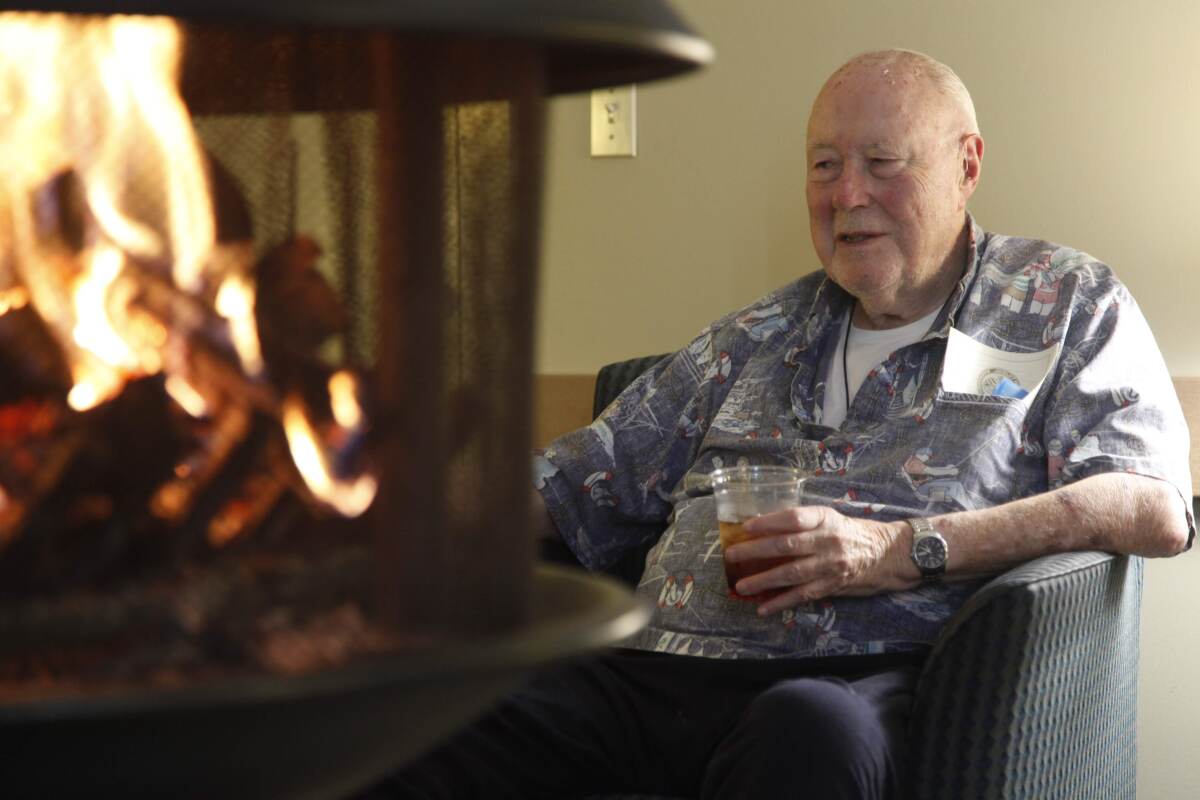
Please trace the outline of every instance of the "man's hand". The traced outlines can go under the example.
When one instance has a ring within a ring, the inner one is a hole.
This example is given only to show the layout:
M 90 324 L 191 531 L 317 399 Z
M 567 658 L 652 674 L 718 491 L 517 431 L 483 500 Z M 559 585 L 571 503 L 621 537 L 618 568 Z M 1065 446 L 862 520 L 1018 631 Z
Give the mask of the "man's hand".
M 739 580 L 735 588 L 739 594 L 754 595 L 766 592 L 779 592 L 759 606 L 758 613 L 766 615 L 820 598 L 838 595 L 868 595 L 907 588 L 919 583 L 919 574 L 909 557 L 911 534 L 906 523 L 887 523 L 847 517 L 831 508 L 822 506 L 803 506 L 760 516 L 746 522 L 743 528 L 750 538 L 728 548 L 723 555 L 732 563 L 772 560 L 790 556 L 793 560 Z

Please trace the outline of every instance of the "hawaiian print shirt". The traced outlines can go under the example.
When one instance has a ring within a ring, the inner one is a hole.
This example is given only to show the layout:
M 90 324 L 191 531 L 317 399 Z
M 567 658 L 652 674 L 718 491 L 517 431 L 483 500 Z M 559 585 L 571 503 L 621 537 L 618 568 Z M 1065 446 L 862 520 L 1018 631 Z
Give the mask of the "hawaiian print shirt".
M 930 645 L 949 616 L 979 586 L 977 582 L 931 583 L 906 591 L 859 598 L 831 598 L 762 618 L 753 602 L 730 596 L 724 575 L 713 499 L 694 491 L 714 468 L 743 462 L 796 465 L 811 475 L 804 488 L 804 503 L 831 505 L 846 515 L 891 520 L 988 507 L 1045 491 L 1098 473 L 1126 471 L 1172 482 L 1191 527 L 1187 429 L 1168 372 L 1140 309 L 1109 267 L 1078 251 L 1040 241 L 986 233 L 972 221 L 967 270 L 924 339 L 893 353 L 867 376 L 839 429 L 821 424 L 825 377 L 851 297 L 818 271 L 708 326 L 686 347 L 642 375 L 591 425 L 563 436 L 535 456 L 535 481 L 563 538 L 586 567 L 602 570 L 631 548 L 656 537 L 637 591 L 656 607 L 651 624 L 622 644 L 640 649 L 721 658 L 797 657 L 922 650 Z M 959 360 L 958 333 L 970 337 L 971 358 L 994 356 L 995 369 L 982 369 L 978 386 L 943 385 L 944 365 Z M 1045 372 L 1024 397 L 995 391 L 1011 354 Z

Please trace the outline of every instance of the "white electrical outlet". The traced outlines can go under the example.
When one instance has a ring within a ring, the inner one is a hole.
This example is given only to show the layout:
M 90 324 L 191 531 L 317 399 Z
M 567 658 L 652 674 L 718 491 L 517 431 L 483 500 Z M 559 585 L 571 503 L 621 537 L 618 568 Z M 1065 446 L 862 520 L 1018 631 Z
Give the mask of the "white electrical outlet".
M 629 85 L 596 90 L 591 93 L 591 156 L 596 157 L 632 157 L 636 155 L 636 86 Z

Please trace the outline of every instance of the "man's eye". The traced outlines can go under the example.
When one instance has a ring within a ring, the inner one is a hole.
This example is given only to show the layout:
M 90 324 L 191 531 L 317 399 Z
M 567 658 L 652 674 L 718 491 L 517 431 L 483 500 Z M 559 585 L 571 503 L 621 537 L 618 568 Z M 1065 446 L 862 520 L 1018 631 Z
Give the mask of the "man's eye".
M 901 163 L 900 159 L 888 158 L 871 158 L 869 161 L 869 167 L 872 173 L 879 177 L 885 177 L 897 174 L 901 168 Z
M 810 164 L 809 172 L 811 177 L 818 180 L 826 180 L 835 174 L 837 170 L 837 163 L 831 160 L 818 160 Z

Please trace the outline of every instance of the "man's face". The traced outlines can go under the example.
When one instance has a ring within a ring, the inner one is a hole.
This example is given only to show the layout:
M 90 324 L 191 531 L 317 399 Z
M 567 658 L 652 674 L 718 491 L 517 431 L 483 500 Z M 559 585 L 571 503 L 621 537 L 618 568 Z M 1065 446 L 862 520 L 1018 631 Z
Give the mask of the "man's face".
M 965 205 L 974 183 L 963 183 L 961 131 L 955 128 L 956 113 L 937 94 L 915 81 L 897 76 L 891 79 L 880 70 L 866 67 L 832 78 L 816 101 L 809 121 L 807 151 L 807 198 L 814 249 L 830 277 L 866 304 L 896 305 L 905 294 L 935 284 L 963 229 Z

